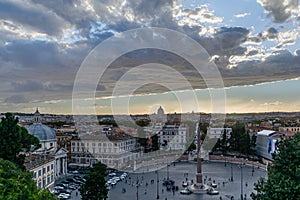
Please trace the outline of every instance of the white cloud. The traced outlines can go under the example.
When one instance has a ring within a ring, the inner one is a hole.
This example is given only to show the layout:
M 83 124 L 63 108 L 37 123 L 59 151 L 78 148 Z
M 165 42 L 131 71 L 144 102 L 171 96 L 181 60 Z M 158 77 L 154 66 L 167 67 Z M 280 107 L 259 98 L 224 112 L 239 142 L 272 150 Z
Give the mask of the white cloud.
M 240 13 L 242 14 L 238 14 L 234 15 L 234 17 L 239 18 L 243 18 L 247 16 L 250 16 L 252 14 L 250 13 Z

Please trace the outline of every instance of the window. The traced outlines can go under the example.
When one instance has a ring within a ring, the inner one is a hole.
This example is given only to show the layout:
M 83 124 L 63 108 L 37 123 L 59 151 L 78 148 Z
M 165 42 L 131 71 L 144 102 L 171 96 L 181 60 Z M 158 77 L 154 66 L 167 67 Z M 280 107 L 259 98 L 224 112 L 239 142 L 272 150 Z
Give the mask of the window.
M 47 183 L 50 184 L 51 180 L 50 179 L 50 175 L 48 175 L 47 179 Z
M 95 143 L 92 143 L 92 146 L 95 146 Z
M 46 185 L 46 177 L 44 177 L 43 180 L 43 187 L 47 186 Z
M 84 143 L 80 143 L 82 144 L 80 145 L 84 147 Z
M 50 147 L 54 146 L 53 145 L 53 143 L 50 143 Z
M 54 166 L 55 165 L 51 164 L 51 170 L 53 170 Z
M 73 141 L 72 146 L 75 146 L 75 142 L 74 143 Z
M 38 176 L 41 176 L 41 170 L 38 171 Z
M 38 187 L 41 188 L 42 188 L 41 181 L 38 182 Z
M 98 143 L 98 147 L 101 147 L 101 143 Z
M 43 174 L 47 173 L 46 172 L 46 168 L 44 166 L 43 170 Z
M 51 171 L 50 170 L 50 166 L 47 166 L 47 172 Z
M 37 173 L 35 171 L 33 176 L 35 180 L 36 179 L 36 175 Z

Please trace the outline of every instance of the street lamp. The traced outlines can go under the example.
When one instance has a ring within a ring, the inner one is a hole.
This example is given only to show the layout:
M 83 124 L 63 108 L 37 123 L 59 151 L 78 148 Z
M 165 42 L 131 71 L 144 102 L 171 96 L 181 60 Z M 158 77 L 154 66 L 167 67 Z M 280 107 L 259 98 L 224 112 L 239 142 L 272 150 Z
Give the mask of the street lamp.
M 243 164 L 240 165 L 241 171 L 241 200 L 243 200 Z
M 156 173 L 155 171 L 156 175 L 157 181 L 157 198 L 155 199 L 159 199 L 159 183 L 158 172 L 156 169 Z
M 138 189 L 140 185 L 138 177 L 137 176 L 136 187 L 137 188 L 136 195 L 136 200 L 140 199 L 139 198 L 139 196 Z
M 167 180 L 169 180 L 169 166 L 171 165 L 167 164 Z
M 233 166 L 232 165 L 233 165 L 231 160 L 231 177 L 230 179 L 232 183 L 233 181 Z
M 255 172 L 254 167 L 254 155 L 253 153 L 252 162 L 252 177 L 254 174 L 254 170 Z

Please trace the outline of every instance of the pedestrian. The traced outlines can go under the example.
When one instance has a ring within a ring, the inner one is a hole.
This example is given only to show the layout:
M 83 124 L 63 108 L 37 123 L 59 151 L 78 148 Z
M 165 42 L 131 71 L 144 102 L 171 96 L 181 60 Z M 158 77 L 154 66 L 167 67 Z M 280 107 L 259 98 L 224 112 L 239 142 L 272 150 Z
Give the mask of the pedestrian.
M 175 194 L 175 189 L 173 189 L 173 197 Z
M 78 192 L 76 190 L 76 196 L 78 196 Z
M 246 181 L 245 185 L 247 188 L 248 185 Z
M 165 197 L 165 200 L 167 200 L 167 197 Z
M 162 195 L 164 193 L 164 189 L 162 189 Z

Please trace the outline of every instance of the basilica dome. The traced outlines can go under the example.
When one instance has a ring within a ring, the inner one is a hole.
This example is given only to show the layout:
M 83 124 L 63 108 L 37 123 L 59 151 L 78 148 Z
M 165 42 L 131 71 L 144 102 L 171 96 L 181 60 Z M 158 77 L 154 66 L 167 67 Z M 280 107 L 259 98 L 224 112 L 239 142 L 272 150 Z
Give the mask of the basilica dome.
M 28 132 L 32 135 L 36 137 L 41 141 L 54 140 L 56 140 L 56 136 L 54 132 L 54 130 L 47 126 L 43 124 L 39 123 L 35 123 L 27 127 Z

